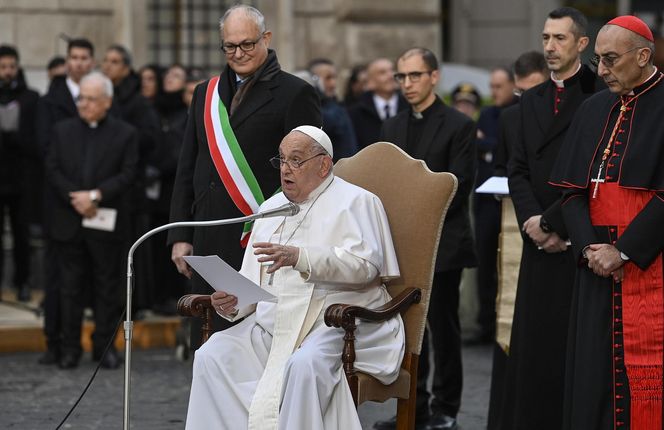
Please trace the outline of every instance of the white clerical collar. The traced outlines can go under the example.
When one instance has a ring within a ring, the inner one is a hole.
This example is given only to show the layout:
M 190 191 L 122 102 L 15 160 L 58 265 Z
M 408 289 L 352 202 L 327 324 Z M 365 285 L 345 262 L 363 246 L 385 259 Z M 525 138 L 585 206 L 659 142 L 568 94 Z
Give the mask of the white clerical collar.
M 90 128 L 95 129 L 97 128 L 99 123 L 97 122 L 99 121 L 95 121 L 87 123 Z
M 554 76 L 554 72 L 552 70 L 551 75 L 551 80 L 553 81 L 557 88 L 563 88 L 565 87 L 564 83 L 565 79 L 561 79 L 561 80 L 555 78 Z M 570 77 L 570 78 L 578 73 L 581 68 L 581 64 L 580 62 L 575 72 Z
M 373 101 L 377 112 L 382 120 L 386 119 L 385 110 L 386 110 L 385 106 L 387 105 L 389 108 L 389 117 L 393 117 L 397 114 L 398 96 L 396 92 L 387 100 L 381 97 L 374 93 L 373 96 Z
M 66 78 L 66 84 L 74 100 L 75 101 L 76 101 L 80 93 L 80 85 L 75 82 L 68 76 Z
M 319 186 L 314 189 L 304 201 L 297 204 L 301 206 L 306 206 L 315 201 L 317 197 L 323 193 L 330 185 L 334 178 L 334 174 L 330 173 Z
M 652 66 L 654 67 L 654 70 L 652 74 L 640 84 L 638 85 L 637 86 L 641 85 L 646 82 L 647 82 L 653 78 L 658 71 L 658 70 L 656 66 Z M 632 90 L 626 95 L 632 96 L 634 95 L 634 91 Z

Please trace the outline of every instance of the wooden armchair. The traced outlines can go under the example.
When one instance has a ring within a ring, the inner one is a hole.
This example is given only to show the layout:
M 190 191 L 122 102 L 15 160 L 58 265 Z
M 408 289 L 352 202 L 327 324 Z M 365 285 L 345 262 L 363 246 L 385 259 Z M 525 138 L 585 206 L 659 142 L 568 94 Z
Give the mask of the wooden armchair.
M 344 340 L 343 365 L 356 405 L 369 401 L 383 402 L 392 397 L 398 398 L 397 429 L 413 429 L 415 420 L 415 403 L 418 361 L 425 328 L 436 255 L 446 211 L 456 191 L 457 183 L 456 177 L 449 173 L 435 173 L 430 171 L 422 161 L 413 159 L 392 143 L 379 142 L 367 147 L 351 158 L 340 160 L 334 167 L 335 175 L 372 192 L 380 198 L 386 210 L 398 259 L 401 276 L 389 283 L 388 289 L 393 299 L 378 309 L 368 309 L 348 304 L 333 304 L 325 311 L 325 321 L 328 326 L 340 327 L 345 330 Z M 398 378 L 393 384 L 385 385 L 372 377 L 354 370 L 354 334 L 356 318 L 373 321 L 383 321 L 392 317 L 401 312 L 406 332 L 406 345 L 404 358 Z M 178 303 L 179 315 L 202 317 L 203 321 L 203 343 L 211 333 L 210 320 L 213 312 L 209 296 L 188 295 L 182 297 Z

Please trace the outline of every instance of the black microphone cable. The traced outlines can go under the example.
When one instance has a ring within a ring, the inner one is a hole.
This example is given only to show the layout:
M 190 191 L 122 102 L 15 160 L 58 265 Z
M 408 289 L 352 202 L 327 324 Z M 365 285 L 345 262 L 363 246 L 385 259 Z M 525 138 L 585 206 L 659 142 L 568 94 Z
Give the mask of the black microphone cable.
M 87 384 L 78 398 L 74 404 L 70 409 L 62 420 L 54 430 L 59 430 L 64 424 L 73 412 L 85 395 L 95 378 L 108 351 L 115 340 L 118 330 L 123 323 L 125 314 L 127 310 L 125 306 L 111 338 L 107 344 L 95 369 Z

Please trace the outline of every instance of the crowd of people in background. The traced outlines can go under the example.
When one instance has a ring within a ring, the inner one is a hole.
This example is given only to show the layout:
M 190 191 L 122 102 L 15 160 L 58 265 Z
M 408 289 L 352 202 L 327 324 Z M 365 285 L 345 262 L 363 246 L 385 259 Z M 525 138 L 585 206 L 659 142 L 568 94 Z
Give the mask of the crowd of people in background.
M 66 118 L 77 116 L 77 84 L 86 75 L 97 68 L 112 81 L 114 89 L 113 102 L 110 113 L 133 125 L 139 132 L 140 152 L 138 173 L 133 184 L 133 238 L 148 229 L 167 222 L 176 169 L 188 114 L 195 87 L 208 78 L 203 70 L 175 64 L 165 67 L 153 63 L 135 69 L 130 51 L 120 45 L 113 45 L 106 50 L 100 63 L 95 62 L 94 47 L 85 39 L 71 39 L 65 56 L 55 56 L 47 64 L 49 85 L 46 93 L 40 97 L 36 91 L 30 89 L 20 66 L 18 50 L 5 44 L 0 51 L 0 60 L 14 64 L 12 71 L 7 66 L 0 77 L 1 106 L 9 106 L 18 99 L 21 106 L 21 130 L 10 136 L 13 129 L 3 128 L 2 165 L 1 174 L 8 179 L 3 182 L 1 217 L 5 216 L 5 208 L 10 221 L 14 267 L 11 285 L 16 288 L 18 301 L 30 301 L 30 289 L 41 285 L 30 285 L 30 238 L 49 238 L 48 215 L 43 208 L 49 197 L 45 193 L 44 160 L 47 155 L 51 129 L 54 124 Z M 339 97 L 338 72 L 334 63 L 325 57 L 310 60 L 306 69 L 296 74 L 315 88 L 321 101 L 324 128 L 335 145 L 335 160 L 351 156 L 364 147 L 378 140 L 383 121 L 406 109 L 407 104 L 394 77 L 394 62 L 383 57 L 353 67 L 347 80 L 343 97 Z M 151 246 L 139 259 L 141 266 L 137 273 L 140 283 L 147 286 L 137 290 L 137 307 L 167 314 L 174 313 L 174 302 L 184 290 L 184 285 L 167 271 L 157 270 L 159 263 L 170 259 L 167 247 Z M 451 105 L 476 120 L 483 100 L 474 84 L 462 83 L 451 94 Z M 49 269 L 43 279 L 57 279 Z M 44 282 L 45 289 L 52 282 Z
M 498 65 L 490 71 L 490 102 L 487 107 L 473 84 L 460 82 L 447 99 L 436 93 L 442 71 L 434 54 L 424 47 L 407 50 L 398 59 L 374 58 L 351 69 L 343 94 L 339 87 L 339 68 L 328 58 L 314 58 L 296 77 L 281 70 L 259 11 L 246 7 L 249 19 L 222 21 L 223 50 L 227 61 L 219 78 L 179 64 L 135 66 L 130 52 L 122 45 L 111 45 L 95 63 L 95 47 L 85 38 L 70 39 L 65 57 L 54 57 L 47 65 L 50 82 L 47 93 L 41 97 L 26 83 L 15 47 L 0 45 L 0 227 L 8 214 L 13 244 L 13 283 L 20 301 L 30 301 L 30 238 L 44 239 L 44 326 L 48 349 L 39 362 L 67 369 L 77 367 L 82 354 L 80 335 L 84 308 L 94 309 L 93 358 L 107 368 L 118 368 L 122 361 L 113 348 L 103 354 L 121 315 L 123 256 L 131 243 L 150 229 L 174 220 L 223 218 L 238 213 L 208 154 L 208 100 L 217 88 L 236 137 L 256 149 L 246 155 L 263 193 L 274 192 L 280 186 L 268 163 L 284 135 L 299 125 L 321 126 L 332 142 L 334 161 L 351 156 L 376 141 L 389 140 L 433 170 L 453 172 L 460 184 L 447 216 L 435 269 L 428 325 L 419 366 L 417 428 L 455 429 L 462 391 L 461 337 L 458 311 L 461 276 L 464 268 L 477 267 L 478 332 L 468 338 L 471 343 L 493 343 L 496 333 L 497 252 L 501 218 L 499 201 L 492 195 L 475 194 L 472 189 L 494 175 L 507 176 L 524 244 L 510 355 L 496 349 L 489 428 L 559 428 L 564 406 L 567 420 L 585 423 L 571 404 L 562 405 L 565 385 L 586 400 L 583 384 L 566 370 L 568 319 L 585 317 L 571 303 L 578 257 L 598 275 L 622 281 L 622 265 L 632 258 L 645 267 L 653 255 L 641 256 L 630 241 L 622 240 L 630 255 L 592 243 L 582 249 L 573 249 L 565 223 L 574 224 L 573 214 L 587 215 L 588 208 L 574 206 L 584 179 L 565 166 L 557 166 L 560 187 L 574 189 L 563 192 L 548 181 L 576 109 L 604 85 L 580 58 L 588 43 L 586 18 L 573 8 L 559 8 L 547 17 L 542 34 L 543 52 L 525 52 L 509 65 Z M 140 248 L 135 256 L 135 310 L 174 315 L 176 300 L 189 289 L 186 278 L 191 278 L 192 292 L 211 293 L 210 288 L 183 262 L 184 255 L 217 253 L 238 269 L 242 256 L 242 226 L 214 230 L 177 230 L 162 234 Z M 624 94 L 605 76 L 623 54 L 639 49 L 653 51 L 651 34 L 631 19 L 613 23 L 643 39 L 614 34 L 644 44 L 615 56 L 600 53 L 597 66 L 613 93 Z M 605 163 L 589 158 L 578 172 L 599 171 L 594 190 L 609 194 L 610 176 L 599 178 Z M 661 193 L 660 182 L 635 176 L 632 187 Z M 660 81 L 654 68 L 647 89 L 637 88 L 638 97 Z M 652 57 L 638 57 L 639 68 L 651 70 Z M 608 113 L 622 121 L 631 99 L 623 99 L 624 111 Z M 380 430 L 395 428 L 394 419 L 375 423 Z M 431 355 L 433 387 L 426 388 Z M 216 317 L 215 329 L 228 327 L 228 322 Z M 588 401 L 591 407 L 604 412 L 606 406 Z M 192 347 L 200 342 L 193 327 Z M 219 243 L 239 245 L 220 250 Z M 619 157 L 622 149 L 614 147 L 612 156 Z M 595 278 L 576 280 L 591 285 Z M 546 385 L 548 398 L 538 395 Z M 84 229 L 80 219 L 93 221 Z M 579 353 L 592 354 L 578 344 Z M 4 265 L 0 254 L 0 280 Z M 259 205 L 269 194 L 256 198 Z

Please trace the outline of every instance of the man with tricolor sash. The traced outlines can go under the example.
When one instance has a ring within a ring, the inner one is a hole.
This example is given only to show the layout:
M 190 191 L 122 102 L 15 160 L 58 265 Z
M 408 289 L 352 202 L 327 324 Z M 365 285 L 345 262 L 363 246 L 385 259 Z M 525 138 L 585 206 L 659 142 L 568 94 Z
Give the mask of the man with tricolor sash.
M 279 189 L 279 174 L 266 162 L 277 153 L 280 141 L 289 131 L 301 124 L 321 125 L 320 103 L 313 86 L 281 70 L 275 52 L 269 49 L 272 33 L 266 30 L 263 15 L 254 7 L 238 5 L 229 9 L 220 21 L 221 47 L 227 62 L 222 74 L 196 86 L 185 132 L 171 204 L 171 221 L 206 220 L 237 217 L 254 213 L 262 202 Z M 203 255 L 216 254 L 239 270 L 243 253 L 242 245 L 247 243 L 251 226 L 233 225 L 200 229 L 180 229 L 170 231 L 168 242 L 172 247 L 172 258 L 180 273 L 191 278 L 193 273 L 181 257 L 192 254 Z M 213 291 L 204 281 L 195 275 L 192 279 L 192 292 L 209 294 Z M 196 349 L 200 341 L 200 328 L 194 323 L 192 329 L 192 348 Z M 223 327 L 221 319 L 214 322 L 215 330 Z
M 567 430 L 607 429 L 661 430 L 663 405 L 664 303 L 663 251 L 664 247 L 664 133 L 664 75 L 653 63 L 655 45 L 652 32 L 644 22 L 633 16 L 620 16 L 608 22 L 597 34 L 593 63 L 609 88 L 588 99 L 577 111 L 554 169 L 551 182 L 564 188 L 563 214 L 572 243 L 574 258 L 578 263 L 570 316 L 562 429 Z

